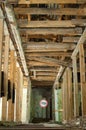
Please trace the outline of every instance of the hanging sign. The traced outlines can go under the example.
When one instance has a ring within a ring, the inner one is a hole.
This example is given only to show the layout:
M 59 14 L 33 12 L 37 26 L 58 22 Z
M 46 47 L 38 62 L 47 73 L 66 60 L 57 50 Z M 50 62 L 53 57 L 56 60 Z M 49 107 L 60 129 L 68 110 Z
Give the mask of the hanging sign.
M 44 99 L 43 98 L 40 102 L 40 106 L 43 108 L 47 107 L 48 103 L 48 101 Z

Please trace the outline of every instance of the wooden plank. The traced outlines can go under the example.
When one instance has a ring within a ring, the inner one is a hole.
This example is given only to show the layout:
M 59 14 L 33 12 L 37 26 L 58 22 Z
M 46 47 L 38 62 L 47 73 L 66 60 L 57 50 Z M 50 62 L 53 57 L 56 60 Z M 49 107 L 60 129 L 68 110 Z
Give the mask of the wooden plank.
M 3 40 L 3 27 L 4 23 L 3 25 L 3 19 L 0 19 L 0 98 L 1 96 L 1 76 L 2 64 L 2 48 L 3 42 L 2 44 Z
M 67 86 L 66 73 L 64 73 L 63 78 L 62 91 L 62 95 L 63 101 L 62 99 L 63 103 L 63 122 L 67 122 L 67 117 L 66 119 L 67 111 L 66 105 L 67 101 Z
M 36 57 L 31 60 L 38 61 L 43 63 L 47 63 L 53 65 L 57 65 L 68 66 L 72 67 L 71 64 L 72 63 L 68 63 L 64 61 L 58 60 L 53 58 L 41 57 L 36 58 L 38 57 Z
M 32 21 L 26 22 L 23 20 L 22 22 L 22 19 L 19 19 L 18 21 L 19 27 L 24 28 L 35 28 L 48 27 L 50 28 L 55 27 L 61 27 L 65 28 L 69 27 L 82 26 L 86 26 L 86 19 L 83 20 L 79 19 L 70 20 L 66 20 L 52 21 Z
M 64 67 L 60 66 L 59 70 L 56 77 L 53 87 L 57 89 L 58 87 L 58 85 L 57 82 L 58 84 L 63 75 L 65 71 L 66 67 Z
M 42 67 L 55 66 L 60 66 L 58 64 L 54 64 L 44 63 L 36 61 L 27 61 L 27 64 L 28 68 L 32 67 L 32 66 L 36 67 L 35 66 L 41 67 L 42 65 Z
M 5 42 L 4 55 L 4 65 L 3 69 L 4 73 L 4 89 L 5 97 L 2 98 L 2 120 L 5 121 L 7 120 L 7 102 L 8 88 L 8 69 L 9 55 L 9 49 L 10 43 L 10 39 L 9 35 L 7 36 L 5 36 Z
M 23 45 L 25 51 L 26 50 L 28 49 L 29 52 L 44 52 L 48 51 L 46 52 L 51 51 L 58 51 L 56 52 L 61 51 L 74 50 L 76 46 L 76 45 L 72 43 L 73 44 L 67 44 L 69 43 L 65 44 L 67 43 L 63 43 L 49 42 L 30 42 L 28 43 Z
M 64 15 L 68 15 L 81 16 L 86 16 L 86 8 L 85 7 L 83 8 L 59 8 L 55 9 L 47 8 L 21 8 L 17 7 L 19 8 L 14 8 L 15 13 L 18 14 L 28 14 L 33 15 L 33 14 L 37 15 L 41 14 L 39 15 L 45 15 L 43 14 L 48 15 L 60 15 L 60 16 Z
M 78 96 L 79 92 L 78 94 L 78 84 L 77 71 L 77 58 L 75 57 L 72 58 L 73 64 L 73 76 L 74 90 L 74 117 L 80 116 L 79 115 L 79 109 Z
M 72 53 L 73 52 L 56 52 L 58 51 L 54 52 L 29 52 L 28 50 L 24 50 L 26 58 L 28 55 L 29 58 L 32 57 L 45 56 L 61 56 L 70 57 Z
M 80 37 L 69 37 L 65 36 L 67 37 L 63 37 L 63 41 L 61 42 L 70 43 L 77 43 L 78 42 Z
M 23 93 L 23 74 L 20 68 L 20 84 L 19 89 L 20 93 L 19 98 L 20 98 L 19 102 L 20 106 L 20 121 L 22 121 L 22 105 Z
M 34 68 L 30 69 L 30 72 L 33 72 L 35 70 L 37 72 L 58 72 L 58 69 L 57 69 L 53 67 L 48 67 L 46 68 L 42 67 L 38 67 L 40 68 L 36 68 L 32 69 Z
M 48 28 L 46 29 L 47 28 L 41 29 L 29 29 L 31 28 L 27 29 L 20 29 L 22 28 L 19 29 L 21 33 L 27 33 L 29 35 L 40 35 L 38 34 L 45 35 L 73 35 L 71 36 L 75 35 L 73 36 L 79 35 L 79 37 L 82 33 L 82 28 L 76 27 L 78 28 L 71 28 L 67 29 L 65 28 L 63 29 L 59 28 L 55 29 L 57 28 L 53 29 Z
M 32 87 L 40 87 L 38 86 L 43 87 L 47 87 L 45 86 L 49 87 L 47 86 L 53 86 L 54 81 L 38 81 L 32 80 L 31 84 L 32 82 Z
M 21 67 L 17 67 L 16 80 L 17 80 L 16 83 L 17 81 L 16 88 L 16 120 L 17 122 L 21 121 L 22 111 L 21 113 L 22 109 L 22 97 L 23 93 L 22 95 L 23 90 L 22 92 L 23 88 L 23 75 L 20 68 Z
M 11 88 L 11 98 L 8 102 L 8 121 L 14 121 L 14 104 L 12 103 L 13 91 L 14 75 L 14 54 L 15 54 L 14 50 L 11 50 L 10 55 L 10 74 Z
M 73 90 L 72 85 L 72 69 L 68 68 L 67 67 L 68 79 L 68 87 L 69 101 L 69 116 L 68 114 L 69 118 L 68 116 L 69 120 L 71 120 L 73 119 L 73 93 L 72 88 Z
M 77 45 L 74 51 L 73 52 L 71 57 L 73 57 L 77 55 L 79 51 L 79 46 L 80 44 L 84 44 L 86 40 L 86 27 L 85 29 L 79 40 Z
M 84 49 L 83 44 L 80 44 L 79 47 L 79 51 L 80 65 L 80 71 L 81 85 L 81 95 L 82 109 L 82 116 L 85 116 L 86 114 L 86 77 L 85 70 L 86 72 L 85 63 L 85 58 L 84 51 L 85 47 Z
M 17 122 L 20 121 L 20 101 L 19 97 L 20 93 L 19 89 L 20 85 L 20 71 L 19 67 L 17 67 L 16 78 L 16 84 L 17 82 L 16 87 L 16 120 Z
M 36 76 L 56 76 L 56 72 L 36 72 Z M 34 69 L 34 71 L 35 71 L 35 70 Z
M 82 0 L 71 0 L 73 1 L 67 0 L 60 0 L 62 1 L 58 0 L 42 0 L 44 1 L 40 0 L 30 0 L 28 1 L 24 0 L 20 0 L 18 4 L 48 4 L 52 3 L 61 4 L 84 4 L 86 1 L 84 0 L 80 1 Z M 9 1 L 10 0 L 8 0 L 8 1 Z M 12 1 L 13 0 L 11 0 L 11 1 Z
M 27 118 L 26 116 L 27 120 L 28 124 L 29 123 L 31 118 L 31 113 L 30 115 L 31 110 L 31 106 L 30 108 L 31 102 L 31 88 L 32 90 L 31 86 L 32 88 L 32 83 L 29 77 L 26 79 L 28 80 L 27 93 Z
M 48 76 L 50 77 L 46 76 L 41 76 L 33 77 L 35 76 L 30 76 L 31 78 L 31 80 L 40 81 L 54 81 L 55 80 L 55 76 Z

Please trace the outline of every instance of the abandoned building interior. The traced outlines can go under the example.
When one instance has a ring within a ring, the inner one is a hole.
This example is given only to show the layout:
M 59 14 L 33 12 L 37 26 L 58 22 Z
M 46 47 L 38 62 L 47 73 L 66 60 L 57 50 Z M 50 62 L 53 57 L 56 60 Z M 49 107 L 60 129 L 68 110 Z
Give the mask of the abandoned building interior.
M 9 121 L 25 123 L 39 123 L 43 122 L 66 123 L 76 120 L 78 118 L 86 121 L 86 0 L 0 0 L 0 121 L 4 122 Z M 48 103 L 44 108 L 39 103 L 44 99 Z

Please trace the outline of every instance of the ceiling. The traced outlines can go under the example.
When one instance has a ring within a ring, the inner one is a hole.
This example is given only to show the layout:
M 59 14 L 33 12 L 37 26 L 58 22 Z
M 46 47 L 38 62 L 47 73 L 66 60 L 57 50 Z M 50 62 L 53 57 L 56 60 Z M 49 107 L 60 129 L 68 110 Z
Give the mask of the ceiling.
M 67 67 L 71 67 L 72 69 L 72 61 L 71 56 L 85 28 L 86 24 L 86 0 L 35 0 L 18 0 L 20 1 L 14 0 L 8 0 L 8 3 L 12 4 L 15 16 L 18 26 L 18 30 L 19 30 L 22 42 L 22 46 L 24 51 L 26 61 L 30 76 L 33 86 L 49 86 L 53 85 L 54 82 L 59 70 L 60 66 Z

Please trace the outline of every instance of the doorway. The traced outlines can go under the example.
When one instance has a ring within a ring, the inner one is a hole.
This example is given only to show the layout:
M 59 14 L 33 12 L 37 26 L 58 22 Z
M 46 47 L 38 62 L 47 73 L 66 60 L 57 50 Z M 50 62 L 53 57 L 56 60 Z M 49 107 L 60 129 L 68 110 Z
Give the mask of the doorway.
M 33 87 L 32 89 L 31 104 L 31 122 L 33 123 L 48 122 L 51 120 L 52 120 L 52 87 L 50 86 L 46 87 Z M 45 107 L 41 107 L 40 102 L 42 100 L 45 99 L 48 103 L 49 104 Z

